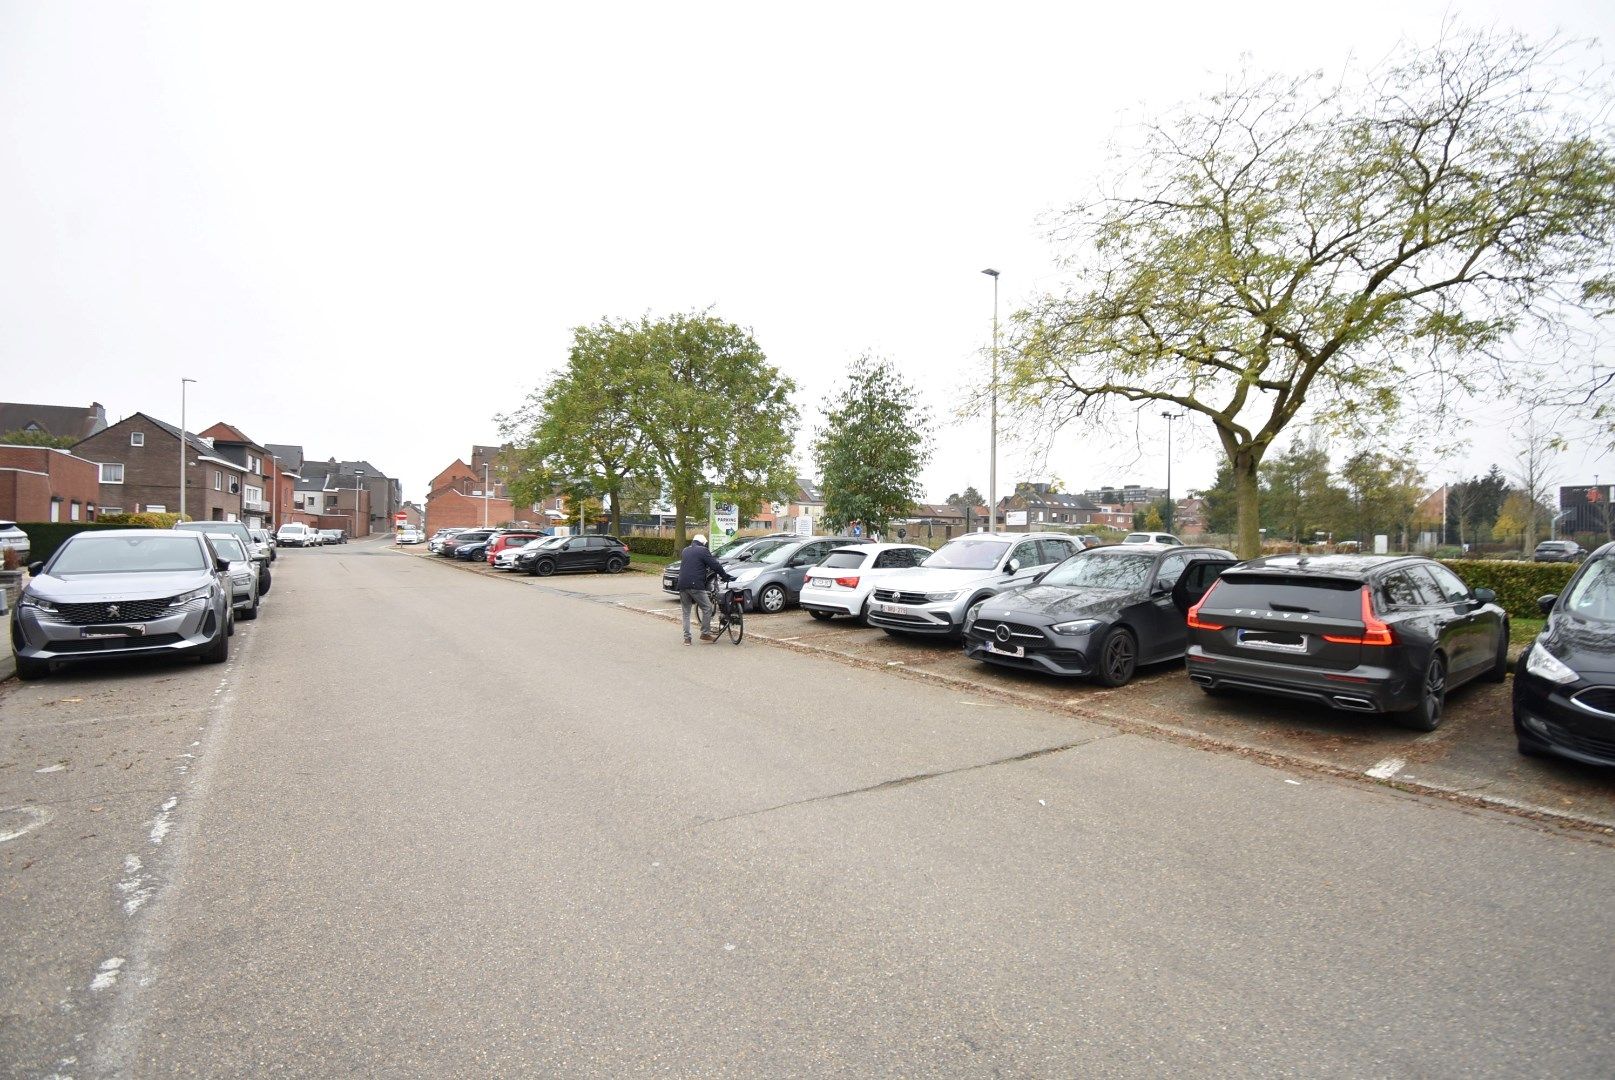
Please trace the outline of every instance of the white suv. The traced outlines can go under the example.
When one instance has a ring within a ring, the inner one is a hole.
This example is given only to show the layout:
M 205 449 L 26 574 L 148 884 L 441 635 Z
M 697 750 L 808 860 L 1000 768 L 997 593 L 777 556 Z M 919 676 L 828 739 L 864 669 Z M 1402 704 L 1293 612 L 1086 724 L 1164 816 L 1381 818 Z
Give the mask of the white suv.
M 868 622 L 894 635 L 907 634 L 957 636 L 962 633 L 969 608 L 1002 591 L 1029 583 L 1046 569 L 1083 549 L 1075 538 L 1061 534 L 1035 533 L 974 533 L 952 539 L 916 568 L 890 571 L 876 586 L 869 604 Z

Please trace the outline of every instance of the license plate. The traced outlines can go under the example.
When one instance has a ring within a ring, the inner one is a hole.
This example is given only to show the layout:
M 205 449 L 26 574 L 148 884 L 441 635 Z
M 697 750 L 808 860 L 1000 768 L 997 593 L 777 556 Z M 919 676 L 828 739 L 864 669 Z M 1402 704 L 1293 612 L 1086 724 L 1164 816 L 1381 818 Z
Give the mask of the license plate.
M 987 651 L 997 654 L 1014 657 L 1025 657 L 1025 651 L 1024 646 L 1012 645 L 1001 645 L 994 641 L 989 640 L 986 644 Z
M 871 605 L 872 610 L 889 614 L 907 614 L 907 609 L 900 605 L 881 602 L 872 602 Z
M 81 638 L 88 639 L 95 639 L 142 636 L 145 632 L 145 626 L 138 624 L 133 625 L 110 625 L 86 627 L 81 630 Z
M 1235 639 L 1240 646 L 1253 649 L 1294 653 L 1303 653 L 1307 651 L 1307 635 L 1289 631 L 1272 631 L 1245 629 L 1240 628 Z
M 831 583 L 830 579 L 810 578 L 807 582 L 808 587 L 821 588 L 826 588 L 830 587 Z

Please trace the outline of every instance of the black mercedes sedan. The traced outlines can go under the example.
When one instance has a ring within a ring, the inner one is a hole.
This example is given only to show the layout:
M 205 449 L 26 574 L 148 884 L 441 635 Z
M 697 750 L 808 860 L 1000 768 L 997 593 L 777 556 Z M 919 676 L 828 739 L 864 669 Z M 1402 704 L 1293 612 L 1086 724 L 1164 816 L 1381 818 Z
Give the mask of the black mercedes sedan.
M 1063 676 L 1085 677 L 1108 687 L 1128 683 L 1139 665 L 1182 658 L 1186 643 L 1186 613 L 1223 571 L 1237 561 L 1231 553 L 1222 549 L 1138 544 L 1104 547 L 1081 551 L 1053 567 L 1029 585 L 999 593 L 974 606 L 965 617 L 965 654 L 980 661 Z
M 1251 691 L 1314 702 L 1341 711 L 1389 714 L 1399 725 L 1428 732 L 1441 724 L 1447 692 L 1478 677 L 1500 682 L 1507 677 L 1508 618 L 1490 589 L 1470 589 L 1448 567 L 1420 556 L 1288 555 L 1253 560 L 1225 572 L 1189 615 L 1188 669 L 1191 679 L 1208 692 Z
M 1559 596 L 1542 596 L 1540 604 L 1549 617 L 1542 632 L 1517 662 L 1513 691 L 1513 719 L 1520 753 L 1529 756 L 1555 755 L 1590 764 L 1615 765 L 1615 544 L 1606 544 L 1592 553 Z

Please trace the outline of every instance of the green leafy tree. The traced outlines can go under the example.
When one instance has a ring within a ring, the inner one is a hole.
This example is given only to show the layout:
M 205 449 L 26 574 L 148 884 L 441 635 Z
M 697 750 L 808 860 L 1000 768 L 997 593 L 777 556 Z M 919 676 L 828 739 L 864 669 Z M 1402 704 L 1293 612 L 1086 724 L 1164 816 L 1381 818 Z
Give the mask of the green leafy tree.
M 1404 546 L 1411 533 L 1413 520 L 1421 499 L 1423 478 L 1416 466 L 1404 460 L 1365 450 L 1355 454 L 1341 466 L 1340 475 L 1348 495 L 1357 539 L 1365 544 L 1372 535 L 1382 534 L 1396 538 Z
M 944 503 L 964 514 L 967 510 L 972 511 L 976 507 L 984 505 L 986 499 L 972 486 L 968 486 L 964 491 L 948 496 Z
M 789 398 L 796 385 L 770 364 L 749 331 L 703 312 L 617 325 L 623 337 L 621 356 L 626 367 L 624 417 L 644 441 L 644 452 L 676 508 L 675 543 L 681 548 L 686 540 L 686 521 L 692 513 L 704 513 L 709 493 L 721 504 L 737 504 L 742 520 L 752 515 L 762 501 L 794 488 L 795 478 L 789 465 L 798 415 Z
M 1499 515 L 1510 485 L 1499 467 L 1493 464 L 1487 473 L 1450 485 L 1447 494 L 1449 532 L 1459 545 L 1471 543 L 1490 533 Z
M 835 532 L 860 521 L 870 534 L 884 534 L 893 518 L 906 515 L 923 492 L 918 475 L 930 458 L 930 418 L 914 387 L 903 378 L 890 361 L 865 354 L 849 365 L 843 386 L 832 401 L 824 427 L 818 431 L 812 448 L 825 496 L 824 527 Z
M 1205 527 L 1207 532 L 1218 534 L 1231 534 L 1236 530 L 1238 519 L 1238 499 L 1232 464 L 1225 459 L 1219 466 L 1211 486 L 1201 491 L 1200 495 L 1204 502 Z
M 1262 518 L 1270 539 L 1282 537 L 1295 542 L 1311 540 L 1317 531 L 1335 532 L 1339 525 L 1336 512 L 1343 502 L 1343 491 L 1333 482 L 1327 450 L 1322 447 L 1298 441 L 1290 446 L 1285 453 L 1263 463 L 1262 471 Z
M 1535 44 L 1515 34 L 1456 33 L 1429 49 L 1411 46 L 1365 78 L 1244 79 L 1146 131 L 1141 156 L 1102 195 L 1071 209 L 1059 232 L 1072 240 L 1073 287 L 1040 300 L 1017 318 L 1017 337 L 999 393 L 1032 415 L 1050 436 L 1071 422 L 1103 423 L 1109 414 L 1164 403 L 1207 419 L 1233 468 L 1242 554 L 1259 550 L 1259 469 L 1271 446 L 1298 419 L 1309 418 L 1333 430 L 1366 435 L 1396 422 L 1403 404 L 1418 393 L 1427 419 L 1438 418 L 1446 390 L 1472 385 L 1495 368 L 1488 354 L 1529 317 L 1542 330 L 1568 326 L 1588 290 L 1604 289 L 1615 224 L 1615 162 L 1601 118 L 1608 86 L 1562 79 L 1563 43 Z
M 1139 529 L 1149 531 L 1161 531 L 1164 527 L 1164 519 L 1157 505 L 1151 504 L 1141 515 L 1135 514 L 1135 520 L 1140 520 Z
M 631 333 L 606 319 L 596 325 L 575 327 L 566 367 L 542 387 L 534 391 L 516 413 L 499 417 L 502 434 L 524 445 L 522 466 L 510 477 L 510 489 L 517 504 L 532 505 L 558 489 L 572 497 L 610 497 L 611 532 L 620 535 L 624 491 L 633 484 L 660 486 L 644 434 L 633 422 L 626 404 L 634 386 L 635 364 L 641 354 L 634 350 Z
M 17 430 L 0 433 L 0 444 L 68 449 L 80 441 L 76 436 L 57 436 L 41 430 Z

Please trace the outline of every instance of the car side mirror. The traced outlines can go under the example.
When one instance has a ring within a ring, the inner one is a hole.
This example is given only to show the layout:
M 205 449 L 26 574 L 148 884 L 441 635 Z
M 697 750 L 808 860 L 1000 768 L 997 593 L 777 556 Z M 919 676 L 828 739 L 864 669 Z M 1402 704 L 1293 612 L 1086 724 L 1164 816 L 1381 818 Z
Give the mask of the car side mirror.
M 1005 565 L 1005 573 L 1011 575 L 1017 573 L 1021 567 L 1019 560 L 1012 559 Z
M 1048 570 L 1044 570 L 1035 575 L 1030 581 L 1034 584 L 1040 583 L 1042 581 L 1049 571 Z
M 1475 600 L 1481 603 L 1493 603 L 1496 599 L 1496 594 L 1494 590 L 1487 588 L 1475 588 L 1472 594 Z
M 222 573 L 228 573 L 230 566 L 230 561 L 223 557 L 216 557 L 215 562 L 215 570 Z
M 1551 594 L 1538 597 L 1538 606 L 1540 611 L 1545 615 L 1549 614 L 1554 608 L 1558 598 L 1557 594 Z
M 29 563 L 27 567 L 30 576 L 40 576 L 44 565 L 44 560 Z
M 1171 586 L 1167 585 L 1164 581 L 1158 579 L 1152 584 L 1151 595 L 1157 597 L 1165 595 L 1169 595 L 1172 591 Z

